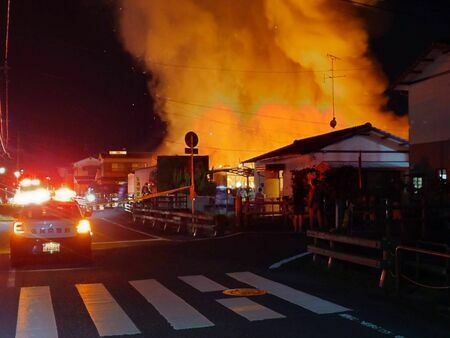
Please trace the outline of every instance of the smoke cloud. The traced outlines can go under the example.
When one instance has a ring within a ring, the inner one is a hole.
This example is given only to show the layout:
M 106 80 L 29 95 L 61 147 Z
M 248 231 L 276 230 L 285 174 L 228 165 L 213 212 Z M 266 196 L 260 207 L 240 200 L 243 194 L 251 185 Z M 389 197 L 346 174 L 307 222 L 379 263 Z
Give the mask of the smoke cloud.
M 329 53 L 337 57 L 334 63 L 335 111 L 339 129 L 369 122 L 375 126 L 401 136 L 406 136 L 406 122 L 383 110 L 386 99 L 383 94 L 388 84 L 378 64 L 370 55 L 368 48 L 368 36 L 364 21 L 350 3 L 334 0 L 251 0 L 241 1 L 219 0 L 122 0 L 118 6 L 121 38 L 125 47 L 151 76 L 148 85 L 156 103 L 154 108 L 168 125 L 167 136 L 160 148 L 162 154 L 184 153 L 184 134 L 191 129 L 198 133 L 200 154 L 210 154 L 213 165 L 235 165 L 241 161 L 292 142 L 297 139 L 331 131 L 329 123 L 332 117 L 332 91 Z

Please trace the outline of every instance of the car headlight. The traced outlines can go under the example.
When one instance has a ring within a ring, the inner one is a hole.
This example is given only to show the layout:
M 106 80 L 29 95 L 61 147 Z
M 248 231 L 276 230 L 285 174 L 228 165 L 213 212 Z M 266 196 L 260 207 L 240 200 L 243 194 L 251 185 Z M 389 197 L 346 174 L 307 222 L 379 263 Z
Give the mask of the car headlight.
M 14 231 L 14 233 L 17 234 L 22 234 L 24 233 L 23 224 L 22 222 L 14 222 L 14 227 L 13 225 Z
M 83 234 L 91 232 L 91 228 L 90 223 L 88 220 L 84 219 L 82 220 L 80 220 L 77 226 L 77 233 Z

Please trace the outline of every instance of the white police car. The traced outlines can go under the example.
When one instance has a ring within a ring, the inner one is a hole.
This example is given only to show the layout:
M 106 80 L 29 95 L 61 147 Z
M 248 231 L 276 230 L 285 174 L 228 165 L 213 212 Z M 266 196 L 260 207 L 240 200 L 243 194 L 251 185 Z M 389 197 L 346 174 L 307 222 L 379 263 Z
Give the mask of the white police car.
M 67 201 L 50 200 L 39 203 L 26 204 L 19 207 L 18 217 L 14 223 L 12 236 L 10 242 L 10 261 L 12 266 L 18 266 L 27 258 L 43 256 L 58 256 L 63 255 L 71 257 L 84 262 L 91 262 L 91 250 L 92 234 L 89 220 L 84 217 L 78 205 L 75 201 L 71 200 Z

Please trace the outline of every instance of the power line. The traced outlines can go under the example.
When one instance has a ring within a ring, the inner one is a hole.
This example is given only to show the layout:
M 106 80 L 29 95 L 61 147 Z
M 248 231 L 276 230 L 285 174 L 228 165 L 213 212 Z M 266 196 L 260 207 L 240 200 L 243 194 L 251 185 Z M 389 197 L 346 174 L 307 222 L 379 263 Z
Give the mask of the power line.
M 411 11 L 400 10 L 393 8 L 384 7 L 379 5 L 374 5 L 354 0 L 338 0 L 355 6 L 358 7 L 377 10 L 396 14 L 400 14 L 415 18 L 424 19 L 430 22 L 431 17 L 435 14 L 438 12 L 434 11 L 433 10 L 434 13 L 427 15 L 422 11 L 419 13 L 409 12 Z M 430 23 L 435 23 L 432 19 Z
M 228 108 L 216 107 L 208 105 L 197 103 L 195 103 L 184 101 L 172 99 L 167 97 L 157 96 L 157 98 L 161 98 L 167 101 L 180 104 L 198 107 L 202 108 L 206 108 L 216 110 L 223 111 L 232 112 L 254 116 L 256 115 L 254 113 L 237 110 Z M 257 114 L 258 117 L 272 118 L 272 119 L 292 121 L 296 122 L 316 124 L 322 124 L 320 125 L 326 124 L 328 124 L 324 122 L 305 120 L 295 119 L 289 118 L 285 118 L 277 116 L 268 115 L 262 114 Z
M 174 64 L 147 60 L 148 63 L 164 67 L 177 68 L 196 70 L 210 71 L 225 72 L 250 73 L 271 74 L 291 74 L 314 73 L 326 73 L 330 70 L 275 70 L 253 69 L 239 69 L 219 67 L 214 67 L 197 65 L 179 64 Z M 348 72 L 355 71 L 361 71 L 375 69 L 378 67 L 373 67 L 359 68 L 336 70 L 337 72 L 342 71 Z

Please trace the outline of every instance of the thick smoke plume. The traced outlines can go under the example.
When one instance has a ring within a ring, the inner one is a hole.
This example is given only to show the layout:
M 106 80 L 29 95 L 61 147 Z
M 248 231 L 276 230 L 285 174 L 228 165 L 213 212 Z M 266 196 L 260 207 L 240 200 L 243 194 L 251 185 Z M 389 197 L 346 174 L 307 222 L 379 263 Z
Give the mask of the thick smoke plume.
M 370 56 L 365 24 L 351 4 L 336 0 L 249 0 L 241 1 L 219 0 L 122 0 L 119 5 L 121 38 L 125 47 L 151 75 L 149 89 L 156 101 L 156 110 L 168 125 L 167 136 L 159 151 L 166 153 L 184 153 L 184 134 L 190 130 L 198 132 L 200 153 L 211 155 L 213 165 L 235 165 L 241 161 L 289 143 L 296 139 L 331 131 L 329 123 L 332 117 L 331 73 L 330 54 L 340 58 L 335 61 L 335 100 L 337 129 L 370 122 L 377 127 L 405 137 L 407 125 L 382 109 L 386 99 L 383 94 L 387 84 L 379 66 Z

